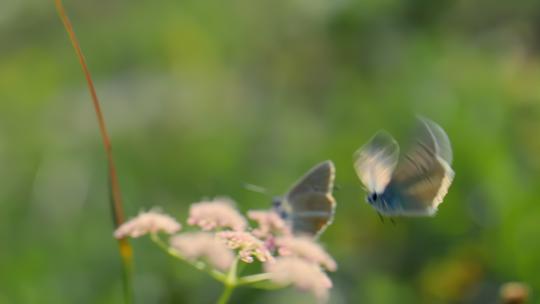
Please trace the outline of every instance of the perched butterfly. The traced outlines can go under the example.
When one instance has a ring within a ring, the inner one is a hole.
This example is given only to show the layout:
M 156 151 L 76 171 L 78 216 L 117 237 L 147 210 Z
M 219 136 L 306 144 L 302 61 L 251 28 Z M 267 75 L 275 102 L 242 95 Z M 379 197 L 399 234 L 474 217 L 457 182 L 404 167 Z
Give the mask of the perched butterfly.
M 274 198 L 273 203 L 273 208 L 284 220 L 290 224 L 294 234 L 302 234 L 316 237 L 321 234 L 324 230 L 332 221 L 334 215 L 336 203 L 332 195 L 333 187 L 335 176 L 335 167 L 332 161 L 326 161 L 317 165 L 307 173 L 282 197 Z
M 451 167 L 452 159 L 452 151 L 449 139 L 443 129 L 433 121 L 419 117 L 417 130 L 413 138 L 412 144 L 408 152 L 399 159 L 399 146 L 392 136 L 383 131 L 379 131 L 369 142 L 354 153 L 354 167 L 361 181 L 369 192 L 366 200 L 381 214 L 387 216 L 433 216 L 442 202 L 454 177 L 454 172 Z

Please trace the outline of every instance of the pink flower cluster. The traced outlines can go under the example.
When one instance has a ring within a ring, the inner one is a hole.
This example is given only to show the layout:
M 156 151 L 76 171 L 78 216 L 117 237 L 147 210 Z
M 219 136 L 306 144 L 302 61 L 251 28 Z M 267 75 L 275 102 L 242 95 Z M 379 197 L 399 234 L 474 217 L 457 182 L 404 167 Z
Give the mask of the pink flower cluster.
M 289 226 L 276 212 L 270 211 L 252 210 L 247 213 L 248 218 L 252 220 L 257 222 L 258 227 L 252 230 L 252 234 L 257 237 L 262 239 L 266 239 L 273 236 L 291 236 L 292 234 L 291 230 Z
M 223 271 L 227 270 L 232 265 L 234 258 L 233 252 L 220 240 L 213 234 L 205 232 L 190 232 L 188 233 L 184 233 L 173 236 L 170 240 L 171 247 L 188 260 L 195 261 L 202 258 L 207 260 L 212 265 L 216 268 Z
M 337 264 L 333 258 L 317 243 L 308 237 L 302 236 L 300 237 L 284 237 L 276 239 L 276 244 L 278 248 L 278 251 L 281 256 L 292 256 L 301 258 L 307 261 L 321 266 L 330 271 L 337 271 Z
M 248 218 L 257 224 L 255 228 L 249 228 L 247 220 L 238 212 L 233 201 L 229 199 L 220 198 L 209 201 L 204 201 L 192 204 L 187 221 L 189 225 L 198 227 L 203 231 L 179 233 L 170 238 L 170 249 L 183 258 L 192 262 L 202 262 L 220 271 L 227 272 L 236 257 L 247 264 L 256 261 L 263 263 L 265 271 L 269 273 L 270 280 L 277 285 L 282 286 L 292 285 L 301 290 L 313 293 L 319 301 L 323 302 L 327 300 L 332 283 L 323 269 L 334 272 L 337 268 L 337 262 L 311 237 L 293 235 L 291 228 L 279 215 L 272 211 L 248 211 Z M 177 233 L 181 229 L 181 225 L 168 215 L 155 211 L 151 211 L 141 214 L 118 228 L 114 237 L 138 237 L 148 233 L 154 233 L 163 232 L 169 234 Z
M 254 261 L 254 257 L 258 259 L 261 262 L 273 262 L 273 256 L 263 242 L 250 233 L 241 231 L 223 231 L 217 233 L 217 236 L 223 239 L 226 243 L 229 248 L 237 250 L 241 260 L 247 263 L 251 263 Z
M 155 209 L 146 212 L 142 212 L 136 217 L 124 223 L 115 230 L 114 237 L 118 239 L 126 237 L 136 238 L 144 235 L 150 233 L 164 232 L 168 234 L 173 234 L 177 232 L 181 229 L 181 225 L 174 218 Z
M 274 250 L 278 256 L 274 258 L 272 263 L 265 263 L 264 268 L 271 276 L 271 280 L 278 285 L 292 285 L 299 289 L 313 293 L 319 301 L 324 302 L 327 300 L 329 290 L 332 286 L 331 281 L 321 267 L 329 271 L 335 271 L 337 268 L 337 264 L 333 258 L 312 238 L 304 236 L 294 236 L 289 225 L 280 218 L 278 214 L 272 211 L 248 211 L 248 218 L 257 222 L 258 227 L 252 230 L 252 234 L 258 238 L 266 240 L 266 245 L 269 250 Z
M 291 284 L 300 290 L 307 291 L 313 293 L 320 302 L 327 302 L 329 289 L 332 287 L 332 283 L 328 276 L 324 273 L 318 265 L 297 257 L 282 257 L 277 259 L 275 263 L 265 264 L 265 270 L 271 274 L 272 281 L 281 285 L 289 285 Z
M 243 216 L 234 208 L 234 203 L 232 200 L 225 198 L 221 198 L 210 201 L 205 201 L 193 204 L 192 205 L 189 212 L 189 217 L 187 221 L 189 225 L 194 225 L 199 226 L 202 230 L 207 231 L 222 228 L 229 228 L 236 231 L 243 231 L 247 227 L 247 223 Z

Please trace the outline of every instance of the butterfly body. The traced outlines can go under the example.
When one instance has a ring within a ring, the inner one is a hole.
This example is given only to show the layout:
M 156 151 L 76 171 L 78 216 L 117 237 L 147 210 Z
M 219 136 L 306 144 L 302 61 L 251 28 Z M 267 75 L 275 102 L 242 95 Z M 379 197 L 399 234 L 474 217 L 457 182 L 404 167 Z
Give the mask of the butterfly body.
M 429 120 L 420 118 L 416 135 L 409 151 L 398 160 L 399 152 L 399 145 L 388 133 L 380 131 L 364 146 L 355 153 L 355 168 L 362 182 L 368 188 L 367 202 L 381 214 L 387 216 L 433 216 L 446 194 L 454 176 L 454 172 L 451 167 L 452 153 L 449 139 L 441 127 Z
M 272 200 L 272 207 L 275 212 L 278 213 L 281 218 L 288 221 L 289 215 L 292 211 L 289 204 L 284 204 L 283 200 L 285 199 L 282 197 L 274 197 Z
M 368 194 L 366 201 L 381 214 L 387 216 L 421 216 L 423 215 L 430 216 L 435 214 L 436 208 L 428 206 L 422 206 L 418 208 L 411 208 L 408 206 L 413 199 L 413 198 L 406 199 L 404 194 L 397 190 L 396 188 L 389 185 L 384 192 L 380 194 L 374 193 Z
M 317 165 L 305 174 L 284 196 L 273 199 L 273 209 L 291 226 L 293 233 L 307 235 L 316 237 L 321 234 L 324 230 L 332 221 L 334 215 L 336 202 L 332 195 L 335 173 L 335 165 L 330 161 L 326 161 Z
M 396 199 L 394 199 L 394 196 L 390 194 L 390 193 L 387 189 L 385 192 L 378 194 L 374 191 L 366 196 L 366 201 L 374 208 L 380 213 L 389 216 L 395 215 L 399 214 L 402 208 L 399 207 L 399 201 Z

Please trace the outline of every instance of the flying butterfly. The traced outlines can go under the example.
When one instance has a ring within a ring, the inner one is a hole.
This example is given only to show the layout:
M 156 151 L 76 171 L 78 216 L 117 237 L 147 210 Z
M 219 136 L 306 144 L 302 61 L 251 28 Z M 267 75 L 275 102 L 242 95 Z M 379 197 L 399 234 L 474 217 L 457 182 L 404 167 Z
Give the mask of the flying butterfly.
M 447 193 L 455 175 L 451 165 L 453 156 L 450 142 L 448 136 L 440 126 L 431 120 L 418 117 L 418 125 L 411 146 L 405 155 L 399 158 L 399 145 L 393 137 L 384 131 L 379 131 L 369 142 L 354 153 L 354 167 L 361 181 L 369 193 L 365 200 L 383 216 L 434 216 L 438 207 Z
M 307 235 L 317 237 L 321 234 L 332 221 L 335 213 L 336 202 L 332 194 L 335 176 L 335 167 L 332 161 L 328 160 L 317 165 L 309 171 L 282 197 L 274 198 L 273 203 L 273 208 L 291 227 L 294 234 L 299 235 Z

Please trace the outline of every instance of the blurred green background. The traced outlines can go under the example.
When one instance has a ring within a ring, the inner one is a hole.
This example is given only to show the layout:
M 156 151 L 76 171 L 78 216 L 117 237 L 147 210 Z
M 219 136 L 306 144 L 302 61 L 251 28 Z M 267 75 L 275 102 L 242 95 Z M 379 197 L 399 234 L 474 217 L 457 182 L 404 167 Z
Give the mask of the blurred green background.
M 540 291 L 540 53 L 540 1 L 446 1 L 351 0 L 107 1 L 67 1 L 65 2 L 92 71 L 110 130 L 128 216 L 157 205 L 184 221 L 189 204 L 206 197 L 226 195 L 236 200 L 241 210 L 267 208 L 270 198 L 243 189 L 244 182 L 265 186 L 274 194 L 281 194 L 311 166 L 328 158 L 337 165 L 337 212 L 335 222 L 320 238 L 341 268 L 331 275 L 334 285 L 330 303 L 495 303 L 501 283 L 518 280 Z M 122 303 L 120 265 L 108 203 L 106 165 L 92 106 L 77 59 L 50 0 L 0 1 L 0 303 Z M 382 127 L 401 140 L 405 139 L 417 113 L 437 121 L 447 132 L 454 147 L 456 178 L 436 218 L 398 219 L 396 225 L 381 223 L 375 211 L 364 203 L 364 193 L 352 167 L 352 153 Z M 136 265 L 136 303 L 213 303 L 223 288 L 206 276 L 164 255 L 146 239 L 134 241 Z M 231 303 L 310 303 L 312 298 L 289 289 L 272 292 L 238 289 Z

